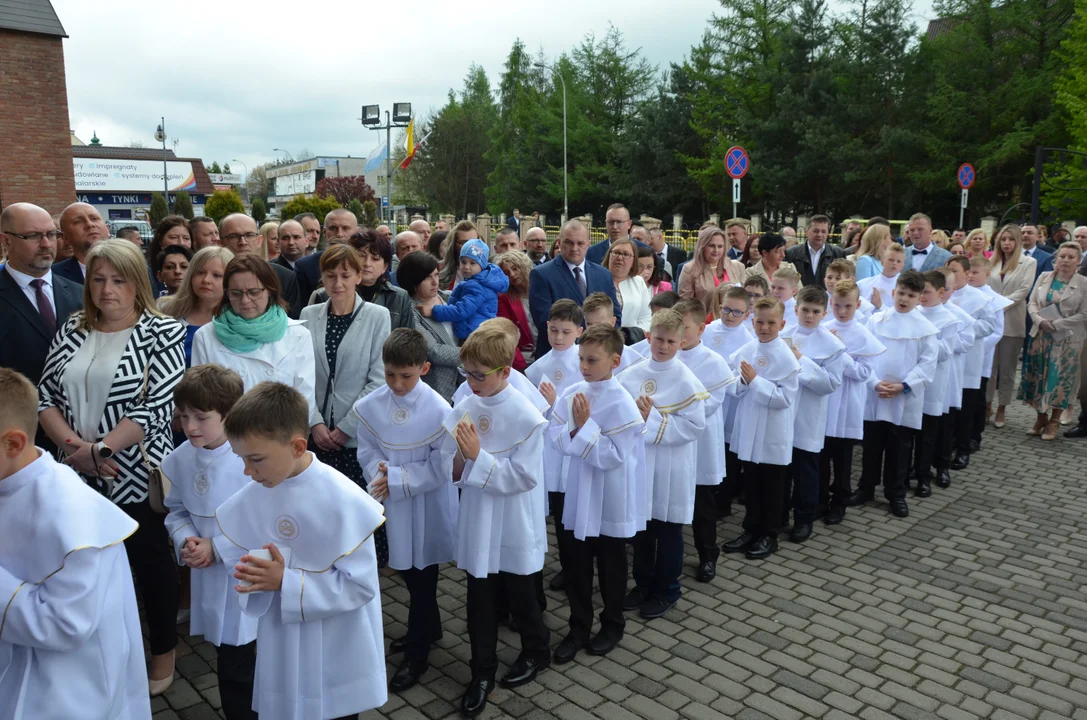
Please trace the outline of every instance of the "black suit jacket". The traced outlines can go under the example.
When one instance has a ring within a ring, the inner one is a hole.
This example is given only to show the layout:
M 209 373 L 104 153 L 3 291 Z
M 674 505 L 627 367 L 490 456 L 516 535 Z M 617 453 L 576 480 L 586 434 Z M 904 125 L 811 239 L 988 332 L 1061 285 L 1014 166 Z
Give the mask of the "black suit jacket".
M 678 281 L 679 273 L 679 267 L 688 260 L 689 255 L 681 246 L 674 246 L 669 244 L 666 249 L 665 258 L 671 267 L 672 271 L 671 275 L 672 279 Z
M 55 263 L 52 267 L 52 272 L 54 277 L 58 276 L 82 286 L 84 283 L 84 275 L 77 259 L 73 256 L 65 260 Z M 58 319 L 58 326 L 63 323 Z
M 304 303 L 300 296 L 297 282 L 294 271 L 288 269 L 273 261 L 270 265 L 277 275 L 281 286 L 281 296 L 287 302 L 289 307 L 288 312 L 289 317 L 293 319 L 298 319 Z
M 825 278 L 826 270 L 833 261 L 847 256 L 845 250 L 837 246 L 826 244 L 819 260 L 818 268 L 812 268 L 810 252 L 806 242 L 795 246 L 786 251 L 785 260 L 793 264 L 801 276 L 801 281 L 804 286 L 815 285 L 825 290 Z
M 50 346 L 54 335 L 49 333 L 38 312 L 6 269 L 0 269 L 0 366 L 18 371 L 37 385 L 40 380 Z M 52 279 L 54 299 L 58 328 L 62 327 L 70 315 L 82 308 L 83 286 L 69 281 L 54 272 Z M 36 438 L 37 445 L 51 451 L 55 448 L 40 428 Z
M 299 292 L 303 306 L 307 305 L 313 292 L 320 284 L 321 280 L 320 261 L 323 251 L 304 256 L 296 262 L 294 270 Z

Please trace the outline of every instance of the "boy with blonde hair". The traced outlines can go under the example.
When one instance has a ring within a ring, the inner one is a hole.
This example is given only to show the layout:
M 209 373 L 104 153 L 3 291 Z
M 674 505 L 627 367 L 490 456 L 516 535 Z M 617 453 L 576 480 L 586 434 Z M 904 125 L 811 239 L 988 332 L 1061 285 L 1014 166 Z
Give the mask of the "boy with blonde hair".
M 882 270 L 880 274 L 862 279 L 856 283 L 860 289 L 861 297 L 871 303 L 877 311 L 890 302 L 896 286 L 898 277 L 905 265 L 906 253 L 904 246 L 892 242 L 883 252 L 881 258 Z
M 770 283 L 770 295 L 780 301 L 784 307 L 784 322 L 786 328 L 796 323 L 796 303 L 795 299 L 800 285 L 801 278 L 798 272 L 788 267 L 782 267 L 776 271 Z
M 504 594 L 521 640 L 521 654 L 502 678 L 502 686 L 512 688 L 529 683 L 550 664 L 549 631 L 543 621 L 538 592 L 547 544 L 544 515 L 546 499 L 543 477 L 543 448 L 548 424 L 541 413 L 509 383 L 516 344 L 500 327 L 479 327 L 461 346 L 462 367 L 472 394 L 458 402 L 442 423 L 447 433 L 440 452 L 453 461 L 452 479 L 461 492 L 457 531 L 456 565 L 467 573 L 467 619 L 471 653 L 470 665 L 472 677 L 461 703 L 461 711 L 470 717 L 481 713 L 493 688 L 498 664 L 496 593 Z

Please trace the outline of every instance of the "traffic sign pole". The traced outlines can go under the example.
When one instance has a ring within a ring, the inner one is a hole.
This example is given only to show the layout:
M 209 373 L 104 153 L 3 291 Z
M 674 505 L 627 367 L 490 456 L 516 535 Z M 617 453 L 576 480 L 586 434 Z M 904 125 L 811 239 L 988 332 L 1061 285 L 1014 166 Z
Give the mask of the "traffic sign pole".
M 964 212 L 968 205 L 968 191 L 972 186 L 976 179 L 976 172 L 974 166 L 969 163 L 963 163 L 959 168 L 957 174 L 957 179 L 959 186 L 962 190 L 960 206 L 960 214 L 959 227 L 963 227 L 964 217 Z
M 733 207 L 733 212 L 732 217 L 738 217 L 738 212 L 737 207 L 741 197 L 741 180 L 738 178 L 734 178 L 733 181 L 732 193 Z
M 964 215 L 965 210 L 968 204 L 968 194 L 969 190 L 965 188 L 962 191 L 960 208 L 960 212 L 959 227 L 963 227 Z
M 726 172 L 733 180 L 733 218 L 738 217 L 738 206 L 741 196 L 741 180 L 747 173 L 750 163 L 748 153 L 742 146 L 732 146 L 726 153 L 724 161 Z

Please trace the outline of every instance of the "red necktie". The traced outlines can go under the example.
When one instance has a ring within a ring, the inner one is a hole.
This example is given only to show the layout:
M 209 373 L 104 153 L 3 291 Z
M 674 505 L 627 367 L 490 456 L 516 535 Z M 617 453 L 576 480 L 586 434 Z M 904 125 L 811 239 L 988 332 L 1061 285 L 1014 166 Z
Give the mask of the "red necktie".
M 45 282 L 41 279 L 34 279 L 30 284 L 34 289 L 39 312 L 43 322 L 47 329 L 50 336 L 54 335 L 57 329 L 56 324 L 56 316 L 49 298 L 45 290 Z

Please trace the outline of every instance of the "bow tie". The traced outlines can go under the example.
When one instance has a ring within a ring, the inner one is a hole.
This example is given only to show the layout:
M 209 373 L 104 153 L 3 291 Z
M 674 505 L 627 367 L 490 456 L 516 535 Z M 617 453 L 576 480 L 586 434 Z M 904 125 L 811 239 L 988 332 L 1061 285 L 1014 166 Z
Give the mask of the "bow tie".
M 928 249 L 922 250 L 916 250 L 916 249 L 912 252 L 916 255 L 926 255 L 929 251 Z

